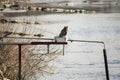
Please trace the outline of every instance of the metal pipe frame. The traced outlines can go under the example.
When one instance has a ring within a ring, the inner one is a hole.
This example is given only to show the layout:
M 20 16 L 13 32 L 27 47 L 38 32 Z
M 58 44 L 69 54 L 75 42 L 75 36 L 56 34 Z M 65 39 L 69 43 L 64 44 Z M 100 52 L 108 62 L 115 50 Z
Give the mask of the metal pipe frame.
M 91 43 L 98 43 L 103 44 L 103 48 L 104 46 L 103 50 L 103 54 L 105 67 L 106 79 L 106 80 L 110 80 L 109 77 L 109 71 L 108 66 L 107 55 L 105 45 L 106 44 L 102 41 L 95 41 L 81 40 L 75 40 L 69 39 L 66 41 L 74 42 L 78 42 Z M 55 39 L 49 38 L 37 38 L 23 37 L 4 37 L 5 38 L 12 38 L 25 39 L 31 39 L 44 40 L 52 40 L 53 41 Z M 32 43 L 20 43 L 18 44 L 30 45 Z M 10 45 L 15 44 L 16 45 L 18 43 L 9 43 Z M 1 44 L 6 44 L 4 43 L 0 43 Z M 35 44 L 37 44 L 36 42 Z M 1 37 L 0 36 L 0 38 L 1 38 Z M 33 43 L 34 43 L 34 42 L 33 41 Z M 64 54 L 64 53 L 63 52 L 63 54 Z M 3 38 L 3 37 L 2 37 L 2 38 Z
M 52 45 L 66 45 L 68 43 L 66 42 L 37 42 L 25 43 L 21 43 L 13 42 L 9 43 L 5 42 L 0 42 L 0 45 L 18 45 L 18 63 L 19 61 L 18 68 L 18 80 L 22 80 L 22 76 L 21 71 L 22 64 L 21 57 L 22 53 L 21 52 L 23 44 L 24 45 L 47 45 L 48 49 L 48 54 L 49 52 L 49 46 Z
M 93 41 L 81 40 L 69 40 L 67 41 L 76 42 L 83 42 L 87 43 L 85 42 L 90 43 L 98 43 L 103 44 L 103 48 L 104 46 L 103 51 L 104 62 L 105 68 L 106 80 L 110 80 L 109 75 L 108 63 L 107 59 L 107 55 L 105 45 L 106 44 L 102 41 Z

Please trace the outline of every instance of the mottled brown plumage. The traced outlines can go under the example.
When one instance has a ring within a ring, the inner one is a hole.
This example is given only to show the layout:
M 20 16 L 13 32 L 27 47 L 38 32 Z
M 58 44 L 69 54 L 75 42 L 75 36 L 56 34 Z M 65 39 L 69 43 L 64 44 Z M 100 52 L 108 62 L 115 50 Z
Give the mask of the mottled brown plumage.
M 65 37 L 67 35 L 68 27 L 69 26 L 65 26 L 61 31 L 61 34 L 60 32 L 59 37 Z

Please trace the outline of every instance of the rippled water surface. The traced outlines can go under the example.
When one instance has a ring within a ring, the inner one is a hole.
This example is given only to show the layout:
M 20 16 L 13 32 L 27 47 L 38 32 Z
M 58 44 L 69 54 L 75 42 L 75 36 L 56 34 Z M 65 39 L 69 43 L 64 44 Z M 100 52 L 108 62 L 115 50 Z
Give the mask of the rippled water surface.
M 31 27 L 31 31 L 27 31 L 30 33 L 37 33 L 41 32 L 44 33 L 44 37 L 51 38 L 53 38 L 58 35 L 63 27 L 67 25 L 69 28 L 67 38 L 70 39 L 85 40 L 104 41 L 106 46 L 107 54 L 108 59 L 110 76 L 110 80 L 120 80 L 120 14 L 118 13 L 109 13 L 105 14 L 50 14 L 33 16 L 15 17 L 10 19 L 15 19 L 33 21 L 39 21 L 43 23 L 41 25 L 37 25 L 33 24 L 32 25 L 26 24 L 16 24 L 12 25 L 19 29 L 18 31 L 20 32 L 20 28 L 21 30 L 23 26 L 26 27 Z M 38 80 L 106 80 L 105 77 L 105 72 L 104 65 L 103 54 L 102 49 L 103 51 L 103 46 L 102 44 L 84 43 L 72 42 L 74 43 L 69 42 L 67 46 L 65 48 L 65 54 L 63 57 L 62 55 L 55 61 L 54 66 L 56 66 L 56 69 L 54 74 L 52 75 L 47 75 L 43 77 L 39 77 L 41 78 Z
M 110 78 L 112 80 L 119 80 L 120 78 L 120 54 L 119 56 L 120 50 L 120 14 L 116 13 L 112 13 L 110 14 L 62 14 L 46 15 L 40 16 L 40 20 L 53 22 L 56 21 L 56 23 L 41 25 L 44 29 L 51 32 L 47 34 L 47 31 L 46 33 L 46 37 L 52 37 L 58 35 L 63 26 L 68 25 L 69 27 L 67 39 L 87 40 L 104 41 L 106 46 L 107 53 L 109 66 Z M 56 62 L 55 65 L 57 69 L 56 68 L 56 73 L 53 75 L 47 76 L 40 79 L 44 80 L 106 80 L 105 73 L 103 57 L 103 51 L 102 53 L 103 45 L 101 44 L 81 43 L 73 42 L 74 43 L 69 42 L 69 43 L 66 47 L 65 55 L 60 57 Z

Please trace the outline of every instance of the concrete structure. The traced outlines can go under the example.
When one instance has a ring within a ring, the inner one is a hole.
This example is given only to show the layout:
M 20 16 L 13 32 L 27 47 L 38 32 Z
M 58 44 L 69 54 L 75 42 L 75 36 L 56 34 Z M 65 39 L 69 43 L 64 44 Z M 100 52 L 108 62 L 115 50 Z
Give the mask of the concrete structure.
M 24 2 L 20 0 L 20 2 L 14 2 L 10 5 L 7 6 L 10 6 L 11 9 L 18 10 L 27 10 L 36 11 L 40 11 L 55 12 L 68 12 L 66 13 L 73 12 L 78 12 L 76 13 L 81 12 L 79 13 L 83 12 L 84 9 L 85 13 L 87 12 L 85 11 L 89 12 L 120 12 L 119 7 L 120 9 L 120 2 L 119 2 L 120 0 L 114 0 L 116 1 L 108 0 L 89 0 L 73 1 L 65 1 L 61 2 L 63 1 L 58 2 L 42 3 L 38 3 Z

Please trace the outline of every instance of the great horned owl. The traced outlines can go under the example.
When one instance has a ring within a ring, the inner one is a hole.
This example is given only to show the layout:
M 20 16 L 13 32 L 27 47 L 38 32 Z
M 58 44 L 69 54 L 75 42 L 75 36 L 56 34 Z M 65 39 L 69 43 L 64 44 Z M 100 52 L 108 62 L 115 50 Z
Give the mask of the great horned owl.
M 68 27 L 69 26 L 64 26 L 64 27 L 61 31 L 59 35 L 59 37 L 65 37 L 67 35 Z

